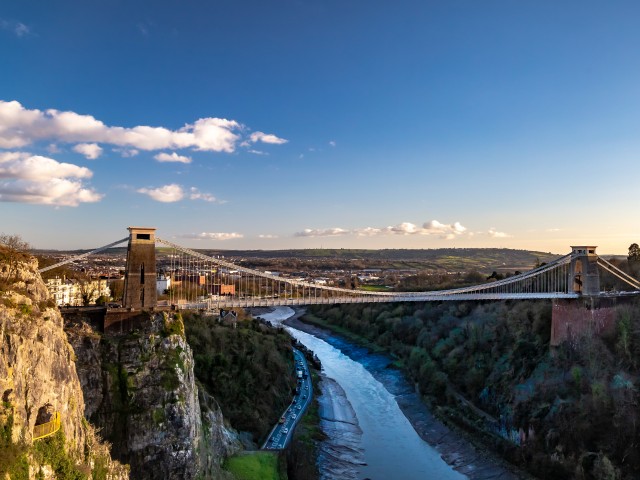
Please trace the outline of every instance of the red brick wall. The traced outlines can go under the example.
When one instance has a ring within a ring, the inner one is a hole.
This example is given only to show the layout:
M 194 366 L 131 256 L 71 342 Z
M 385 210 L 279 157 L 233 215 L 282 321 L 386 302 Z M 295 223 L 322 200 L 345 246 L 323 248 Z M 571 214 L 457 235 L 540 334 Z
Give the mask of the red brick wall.
M 615 328 L 615 310 L 613 306 L 601 306 L 598 308 L 592 308 L 582 300 L 574 301 L 568 301 L 556 300 L 553 305 L 552 316 L 552 323 L 550 345 L 557 346 L 566 341 L 577 344 L 580 338 L 586 335 L 598 335 Z

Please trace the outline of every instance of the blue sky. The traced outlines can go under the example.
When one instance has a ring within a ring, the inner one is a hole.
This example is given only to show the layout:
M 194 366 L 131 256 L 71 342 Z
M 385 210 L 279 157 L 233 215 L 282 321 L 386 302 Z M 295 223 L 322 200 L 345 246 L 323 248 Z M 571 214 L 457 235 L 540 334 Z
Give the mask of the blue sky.
M 625 253 L 630 243 L 640 241 L 640 217 L 637 213 L 640 170 L 640 31 L 637 27 L 640 6 L 637 2 L 471 1 L 188 1 L 60 1 L 54 7 L 28 0 L 0 4 L 0 232 L 20 234 L 38 248 L 90 248 L 124 237 L 127 225 L 157 226 L 159 236 L 196 248 L 307 248 L 311 247 L 380 248 L 511 247 L 564 253 L 574 244 L 597 244 L 601 253 Z

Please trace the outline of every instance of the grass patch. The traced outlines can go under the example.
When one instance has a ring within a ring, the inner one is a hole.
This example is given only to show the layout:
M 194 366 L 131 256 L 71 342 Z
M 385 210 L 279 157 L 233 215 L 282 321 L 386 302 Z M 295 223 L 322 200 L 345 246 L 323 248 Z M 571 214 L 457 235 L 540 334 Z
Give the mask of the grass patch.
M 384 285 L 361 285 L 357 288 L 360 290 L 367 291 L 382 292 L 386 292 L 390 290 L 388 286 Z
M 235 476 L 237 480 L 283 480 L 278 470 L 278 458 L 277 453 L 256 451 L 250 454 L 247 453 L 227 458 L 223 466 L 225 470 L 229 471 Z

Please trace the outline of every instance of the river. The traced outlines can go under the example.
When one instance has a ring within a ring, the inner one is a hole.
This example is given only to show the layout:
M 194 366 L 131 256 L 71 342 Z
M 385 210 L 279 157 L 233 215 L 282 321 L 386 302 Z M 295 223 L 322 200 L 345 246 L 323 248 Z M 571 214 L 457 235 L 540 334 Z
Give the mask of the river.
M 320 405 L 321 426 L 329 438 L 320 446 L 319 466 L 322 479 L 385 480 L 416 480 L 420 479 L 457 480 L 467 478 L 445 462 L 437 451 L 422 439 L 399 408 L 396 397 L 359 362 L 353 360 L 339 349 L 322 339 L 291 327 L 286 327 L 290 334 L 317 355 L 322 364 L 322 375 Z M 294 313 L 292 309 L 284 307 L 260 316 L 274 324 L 279 324 Z

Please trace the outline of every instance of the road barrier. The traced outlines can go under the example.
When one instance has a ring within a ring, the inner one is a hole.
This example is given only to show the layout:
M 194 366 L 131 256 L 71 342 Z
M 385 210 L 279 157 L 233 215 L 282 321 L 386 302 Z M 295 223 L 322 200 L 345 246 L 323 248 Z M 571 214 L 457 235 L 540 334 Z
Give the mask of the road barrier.
M 54 434 L 60 429 L 61 425 L 61 417 L 59 412 L 55 412 L 52 419 L 48 422 L 34 426 L 33 435 L 33 440 L 40 439 Z

